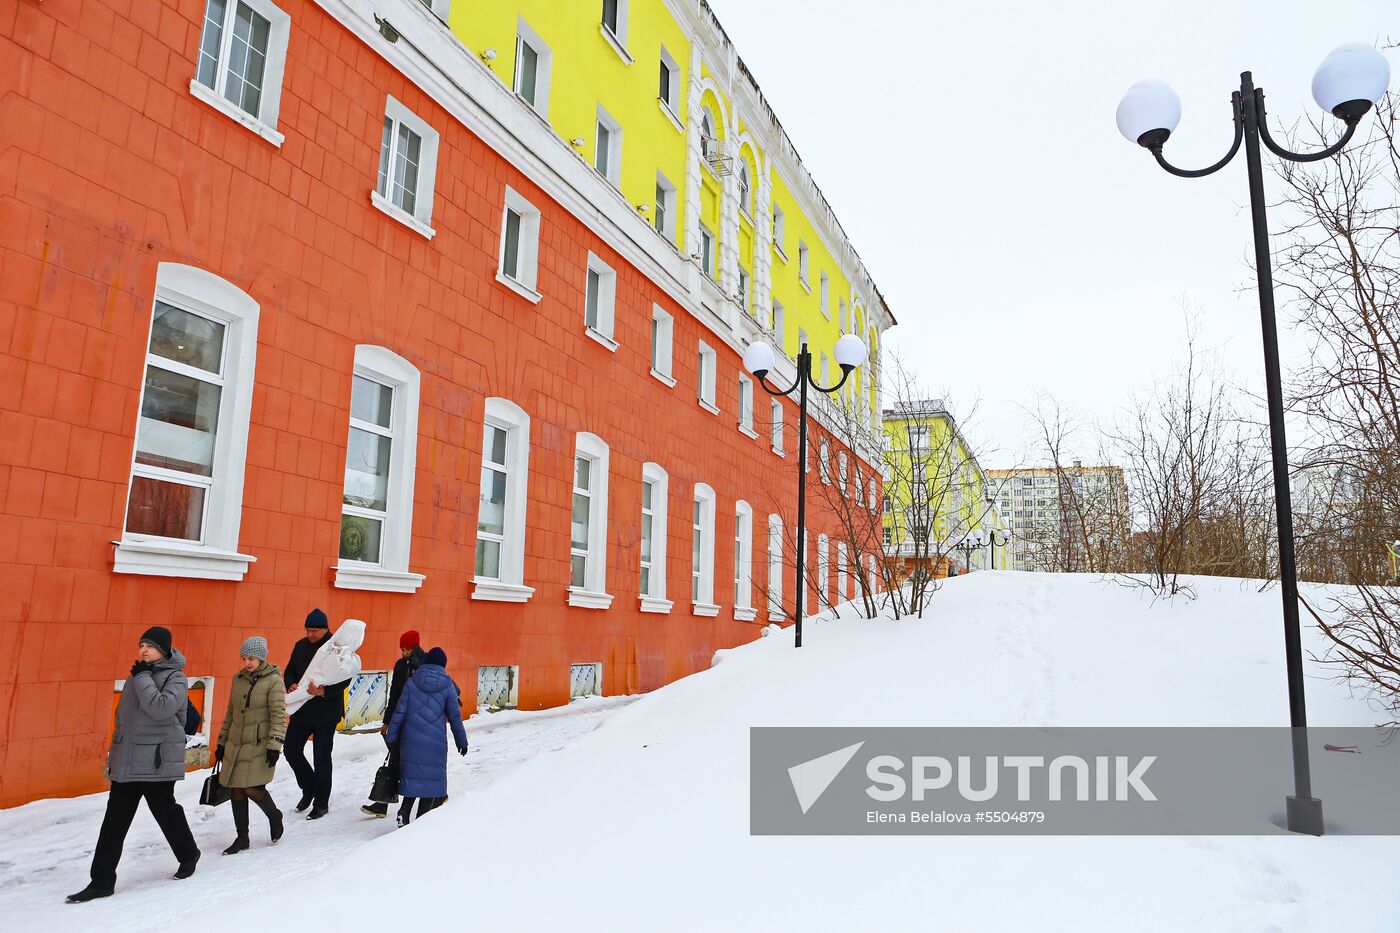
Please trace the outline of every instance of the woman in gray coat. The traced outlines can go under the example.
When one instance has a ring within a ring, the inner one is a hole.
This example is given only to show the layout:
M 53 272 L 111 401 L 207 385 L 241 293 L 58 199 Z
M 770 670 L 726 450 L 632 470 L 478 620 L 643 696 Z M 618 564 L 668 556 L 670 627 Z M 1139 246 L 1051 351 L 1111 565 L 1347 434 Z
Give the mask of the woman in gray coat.
M 184 723 L 187 701 L 187 681 L 183 671 L 185 656 L 172 648 L 170 630 L 156 625 L 142 634 L 138 648 L 139 659 L 133 665 L 118 702 L 108 764 L 111 787 L 87 888 L 66 898 L 72 904 L 112 895 L 125 837 L 141 800 L 145 800 L 179 863 L 176 880 L 193 875 L 200 854 L 184 814 L 174 796 L 175 782 L 185 777 L 185 742 Z

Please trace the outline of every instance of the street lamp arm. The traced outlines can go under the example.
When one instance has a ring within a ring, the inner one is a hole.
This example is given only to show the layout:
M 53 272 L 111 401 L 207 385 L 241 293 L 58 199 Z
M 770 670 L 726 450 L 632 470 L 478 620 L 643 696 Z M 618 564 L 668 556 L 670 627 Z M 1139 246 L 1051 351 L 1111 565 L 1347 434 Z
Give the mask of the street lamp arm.
M 1295 153 L 1285 149 L 1274 141 L 1268 130 L 1265 109 L 1263 90 L 1255 90 L 1257 122 L 1261 139 L 1269 150 L 1283 159 L 1302 163 L 1319 161 L 1329 158 L 1342 150 L 1352 138 L 1360 120 L 1347 120 L 1347 128 L 1342 137 L 1334 144 L 1320 151 L 1313 153 Z
M 1232 111 L 1234 115 L 1235 133 L 1233 143 L 1229 150 L 1219 161 L 1205 168 L 1192 170 L 1179 168 L 1166 161 L 1162 151 L 1164 139 L 1160 142 L 1154 142 L 1149 148 L 1159 165 L 1168 172 L 1179 177 L 1192 178 L 1207 176 L 1216 172 L 1229 163 L 1237 153 L 1243 140 L 1244 132 L 1244 123 L 1240 105 L 1240 93 L 1235 91 L 1232 95 Z
M 826 394 L 830 394 L 839 390 L 847 381 L 854 367 L 848 367 L 842 366 L 842 378 L 834 385 L 828 388 L 820 385 L 816 383 L 815 379 L 811 379 L 811 385 L 817 390 Z
M 792 386 L 783 392 L 768 384 L 766 373 L 759 375 L 759 382 L 766 392 L 771 395 L 777 397 L 785 397 L 790 395 L 800 387 L 803 377 L 800 371 Z

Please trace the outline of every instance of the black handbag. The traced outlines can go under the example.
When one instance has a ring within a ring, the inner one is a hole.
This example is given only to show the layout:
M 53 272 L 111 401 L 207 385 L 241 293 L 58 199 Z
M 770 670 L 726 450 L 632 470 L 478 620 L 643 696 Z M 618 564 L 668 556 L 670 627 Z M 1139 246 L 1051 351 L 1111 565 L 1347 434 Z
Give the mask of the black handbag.
M 219 780 L 219 776 L 221 769 L 221 762 L 216 762 L 214 768 L 203 784 L 199 800 L 200 804 L 215 807 L 231 799 L 231 789 L 222 784 Z
M 386 757 L 385 761 L 377 770 L 369 797 L 372 801 L 386 804 L 397 803 L 399 799 L 398 791 L 400 778 L 398 764 L 391 751 Z

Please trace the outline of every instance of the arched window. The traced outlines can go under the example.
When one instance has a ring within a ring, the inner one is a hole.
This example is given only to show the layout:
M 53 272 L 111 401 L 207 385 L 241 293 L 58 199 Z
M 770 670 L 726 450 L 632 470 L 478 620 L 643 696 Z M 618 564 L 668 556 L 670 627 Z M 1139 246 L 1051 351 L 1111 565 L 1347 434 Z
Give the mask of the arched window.
M 738 174 L 738 194 L 740 210 L 746 215 L 752 216 L 752 197 L 750 176 L 747 162 L 740 159 L 741 163 Z
M 516 602 L 525 602 L 533 595 L 534 589 L 524 585 L 523 577 L 526 499 L 528 469 L 530 419 L 523 409 L 506 399 L 493 397 L 486 400 L 485 412 L 478 525 L 472 598 Z

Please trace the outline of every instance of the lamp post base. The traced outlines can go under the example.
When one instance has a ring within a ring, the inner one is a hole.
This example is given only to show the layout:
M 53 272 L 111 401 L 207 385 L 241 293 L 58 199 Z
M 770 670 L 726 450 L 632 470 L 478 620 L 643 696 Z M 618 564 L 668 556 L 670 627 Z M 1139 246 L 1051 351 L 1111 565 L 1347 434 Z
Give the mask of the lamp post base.
M 1286 815 L 1287 829 L 1291 832 L 1320 836 L 1324 834 L 1322 803 L 1319 798 L 1290 796 L 1286 797 Z

